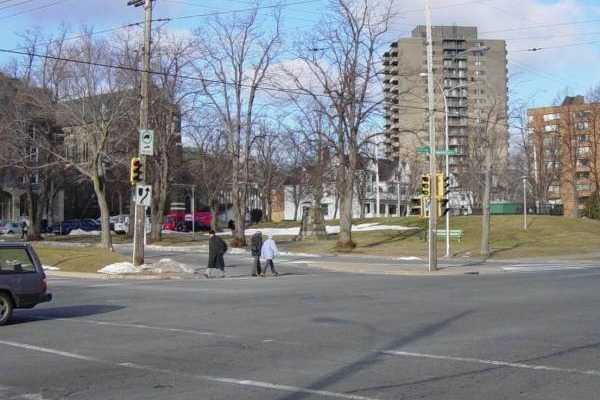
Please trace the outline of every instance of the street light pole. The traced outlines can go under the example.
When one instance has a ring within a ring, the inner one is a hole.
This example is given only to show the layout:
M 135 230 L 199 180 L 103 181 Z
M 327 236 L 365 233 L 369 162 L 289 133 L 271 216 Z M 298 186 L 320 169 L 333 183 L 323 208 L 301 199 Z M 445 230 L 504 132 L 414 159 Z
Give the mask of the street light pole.
M 433 184 L 430 184 L 430 192 L 428 234 L 428 271 L 432 272 L 437 270 L 437 221 L 436 198 L 436 166 L 435 133 L 434 104 L 434 88 L 433 65 L 432 33 L 431 20 L 431 7 L 430 0 L 425 0 L 426 33 L 427 49 L 427 74 L 428 96 L 428 101 L 429 143 L 430 148 L 429 161 L 429 173 Z
M 445 176 L 449 178 L 449 134 L 448 115 L 449 113 L 446 94 L 443 86 L 442 86 L 440 81 L 435 81 L 441 93 L 443 99 L 444 111 L 445 142 Z M 450 213 L 448 212 L 445 216 L 445 231 L 446 247 L 445 256 L 446 258 L 450 257 Z M 477 46 L 475 47 L 469 48 L 453 56 L 450 61 L 453 62 L 458 57 L 463 54 L 477 52 L 484 52 L 489 50 L 489 46 Z M 464 85 L 458 85 L 448 89 L 452 90 L 468 86 L 468 84 L 462 84 Z M 426 74 L 424 73 L 418 74 L 421 76 L 430 78 L 429 70 Z

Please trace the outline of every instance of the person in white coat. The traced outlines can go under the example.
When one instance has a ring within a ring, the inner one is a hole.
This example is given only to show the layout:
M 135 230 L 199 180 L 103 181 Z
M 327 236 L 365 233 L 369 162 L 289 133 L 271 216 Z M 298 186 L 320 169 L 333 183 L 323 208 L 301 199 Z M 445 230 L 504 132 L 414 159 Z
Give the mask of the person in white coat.
M 266 259 L 266 264 L 261 274 L 261 277 L 265 277 L 265 275 L 270 265 L 271 271 L 275 276 L 279 276 L 274 267 L 273 261 L 279 254 L 277 247 L 272 235 L 268 235 L 268 239 L 263 243 L 261 250 L 261 256 Z

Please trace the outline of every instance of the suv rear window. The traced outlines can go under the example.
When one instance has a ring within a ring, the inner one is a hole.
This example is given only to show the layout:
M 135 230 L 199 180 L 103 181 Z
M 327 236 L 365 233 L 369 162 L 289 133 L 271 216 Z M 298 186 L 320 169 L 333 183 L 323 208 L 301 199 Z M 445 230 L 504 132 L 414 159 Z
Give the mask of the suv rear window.
M 0 248 L 0 275 L 30 273 L 37 273 L 34 264 L 29 255 L 26 249 L 22 249 Z

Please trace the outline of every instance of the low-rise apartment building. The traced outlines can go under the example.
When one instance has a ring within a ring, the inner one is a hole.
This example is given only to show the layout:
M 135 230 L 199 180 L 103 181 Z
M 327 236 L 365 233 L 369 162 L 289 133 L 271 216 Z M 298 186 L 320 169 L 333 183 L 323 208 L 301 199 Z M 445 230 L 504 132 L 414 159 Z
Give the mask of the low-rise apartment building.
M 530 166 L 530 179 L 537 204 L 562 204 L 564 208 L 564 215 L 570 217 L 578 217 L 585 208 L 592 193 L 600 189 L 600 103 L 588 103 L 583 96 L 567 96 L 560 105 L 528 109 L 528 158 Z

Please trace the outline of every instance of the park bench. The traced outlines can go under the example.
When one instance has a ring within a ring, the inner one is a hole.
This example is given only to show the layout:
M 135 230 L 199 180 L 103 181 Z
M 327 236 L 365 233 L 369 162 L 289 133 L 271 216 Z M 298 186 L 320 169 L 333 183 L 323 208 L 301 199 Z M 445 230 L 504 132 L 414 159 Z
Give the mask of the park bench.
M 449 233 L 450 238 L 456 238 L 458 242 L 461 242 L 464 236 L 463 230 L 461 229 L 451 229 L 450 228 Z M 445 238 L 446 234 L 446 230 L 444 229 L 438 229 L 436 232 L 438 240 L 440 238 Z M 427 230 L 425 230 L 421 232 L 421 239 L 425 241 L 427 240 Z

